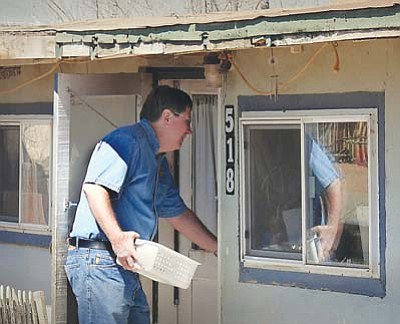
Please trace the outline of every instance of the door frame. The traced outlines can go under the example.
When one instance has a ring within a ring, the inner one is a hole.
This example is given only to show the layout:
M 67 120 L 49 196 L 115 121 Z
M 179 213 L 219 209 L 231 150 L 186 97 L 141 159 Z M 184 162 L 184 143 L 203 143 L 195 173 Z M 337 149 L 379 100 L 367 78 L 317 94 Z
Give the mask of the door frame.
M 167 85 L 179 88 L 187 92 L 190 96 L 197 95 L 217 95 L 217 109 L 218 109 L 216 125 L 217 137 L 217 157 L 216 166 L 217 194 L 219 197 L 220 187 L 220 165 L 218 162 L 221 158 L 221 142 L 219 139 L 221 135 L 221 120 L 222 120 L 223 92 L 221 88 L 214 88 L 207 86 L 205 79 L 160 79 L 158 85 Z M 185 140 L 179 155 L 179 187 L 181 196 L 189 208 L 192 208 L 193 190 L 192 186 L 193 170 L 192 171 L 193 161 L 192 141 Z M 162 317 L 165 312 L 165 318 L 174 319 L 175 324 L 185 324 L 192 323 L 193 316 L 192 312 L 193 302 L 192 284 L 187 290 L 180 290 L 179 307 L 170 307 L 168 312 L 165 308 L 161 310 L 160 323 L 163 324 Z M 201 250 L 197 251 L 191 249 L 191 242 L 179 234 L 181 243 L 179 252 L 192 258 L 204 260 L 208 258 L 216 258 L 212 254 Z M 219 260 L 217 260 L 217 298 L 218 302 L 217 309 L 217 316 L 219 322 L 220 312 L 220 287 Z M 159 300 L 163 300 L 171 305 L 176 306 L 170 298 L 172 295 L 171 288 L 165 287 L 161 289 L 168 290 L 168 295 L 164 292 Z M 163 229 L 161 224 L 160 230 L 171 236 L 171 240 L 173 240 L 172 229 Z M 217 223 L 220 224 L 219 220 L 220 216 L 220 199 L 218 199 L 217 212 Z M 218 225 L 217 235 L 220 236 L 220 230 Z M 172 242 L 165 243 L 172 245 Z
M 69 203 L 70 143 L 71 90 L 75 93 L 83 96 L 96 95 L 137 95 L 142 96 L 146 90 L 145 84 L 148 80 L 138 73 L 80 74 L 68 74 L 60 73 L 55 75 L 53 109 L 53 186 L 54 204 L 51 211 L 54 218 L 52 225 L 51 295 L 52 305 L 51 324 L 67 324 L 67 279 L 64 268 L 67 252 L 67 240 L 69 228 L 68 213 L 70 207 Z

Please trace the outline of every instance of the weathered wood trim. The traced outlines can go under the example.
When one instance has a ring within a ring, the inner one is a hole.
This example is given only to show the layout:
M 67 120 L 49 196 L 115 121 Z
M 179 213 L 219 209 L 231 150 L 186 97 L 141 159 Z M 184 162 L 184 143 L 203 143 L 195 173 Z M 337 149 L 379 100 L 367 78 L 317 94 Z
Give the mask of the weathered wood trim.
M 41 58 L 39 59 L 48 58 L 55 58 L 55 36 L 43 35 L 36 35 L 0 34 L 0 65 L 2 65 L 2 60 L 11 59 L 24 59 Z
M 256 16 L 250 19 L 245 15 L 241 18 L 221 20 L 214 22 L 189 23 L 187 19 L 176 18 L 176 24 L 161 25 L 152 27 L 126 28 L 111 27 L 109 20 L 104 21 L 104 28 L 101 20 L 97 22 L 98 30 L 93 30 L 89 24 L 86 30 L 84 21 L 80 27 L 76 22 L 77 30 L 62 30 L 63 26 L 25 31 L 0 30 L 0 66 L 3 60 L 36 58 L 41 59 L 75 57 L 88 57 L 92 59 L 104 57 L 130 55 L 142 55 L 176 53 L 185 53 L 194 51 L 248 48 L 258 46 L 252 40 L 258 38 L 264 38 L 270 40 L 264 45 L 279 46 L 356 39 L 362 39 L 388 37 L 399 37 L 400 31 L 400 5 L 394 4 L 386 7 L 346 9 L 341 10 L 300 12 L 296 14 L 272 16 Z
M 69 142 L 70 120 L 70 95 L 66 90 L 70 81 L 65 75 L 59 77 L 56 75 L 54 95 L 54 111 L 53 136 L 54 140 L 53 145 L 53 165 L 54 211 L 53 210 L 54 220 L 52 223 L 52 233 L 53 237 L 52 244 L 52 276 L 51 281 L 52 318 L 51 323 L 56 324 L 65 324 L 67 320 L 67 280 L 64 268 L 67 252 L 67 247 L 66 240 L 68 233 L 68 213 L 65 209 L 64 198 L 68 198 L 69 192 Z
M 400 28 L 400 5 L 387 8 L 369 8 L 356 10 L 306 13 L 288 16 L 270 17 L 261 17 L 254 19 L 245 19 L 237 21 L 229 21 L 213 23 L 182 24 L 144 28 L 125 29 L 94 31 L 92 33 L 99 43 L 115 43 L 122 39 L 125 43 L 126 36 L 129 41 L 137 42 L 139 38 L 143 42 L 186 42 L 201 41 L 206 33 L 209 41 L 219 41 L 267 35 L 273 36 L 290 34 L 307 33 L 335 32 L 350 30 L 366 30 Z M 82 32 L 76 31 L 72 32 L 61 31 L 56 34 L 62 33 L 65 39 L 56 42 L 70 42 L 75 38 L 78 42 L 82 40 L 76 35 L 87 35 L 88 31 Z

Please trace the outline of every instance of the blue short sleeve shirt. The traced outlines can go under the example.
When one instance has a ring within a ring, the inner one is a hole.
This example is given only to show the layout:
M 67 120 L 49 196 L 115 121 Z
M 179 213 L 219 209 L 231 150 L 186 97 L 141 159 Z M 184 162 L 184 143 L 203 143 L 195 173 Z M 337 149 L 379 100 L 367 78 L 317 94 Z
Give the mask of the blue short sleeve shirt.
M 119 128 L 105 136 L 94 148 L 88 167 L 84 183 L 92 183 L 103 186 L 109 191 L 113 208 L 119 224 L 124 231 L 134 231 L 139 233 L 142 239 L 149 240 L 153 238 L 157 230 L 158 217 L 175 217 L 185 212 L 187 208 L 180 196 L 178 189 L 175 185 L 165 156 L 156 154 L 159 148 L 159 144 L 154 130 L 145 118 L 136 124 Z M 107 240 L 106 236 L 96 222 L 84 193 L 82 192 L 76 213 L 71 236 L 95 240 Z
M 330 160 L 328 156 L 317 143 L 313 140 L 311 140 L 311 151 L 309 164 L 312 172 L 314 174 L 323 190 L 324 190 L 335 180 L 339 178 L 339 175 L 333 164 Z
M 309 157 L 309 164 L 310 172 L 315 178 L 315 196 L 313 200 L 313 226 L 322 224 L 326 224 L 327 219 L 323 219 L 322 215 L 323 215 L 321 203 L 320 198 L 324 193 L 327 189 L 335 180 L 340 179 L 340 176 L 338 172 L 335 168 L 329 157 L 327 152 L 323 151 L 323 150 L 315 140 L 310 137 L 309 140 L 309 146 L 308 148 L 310 156 Z

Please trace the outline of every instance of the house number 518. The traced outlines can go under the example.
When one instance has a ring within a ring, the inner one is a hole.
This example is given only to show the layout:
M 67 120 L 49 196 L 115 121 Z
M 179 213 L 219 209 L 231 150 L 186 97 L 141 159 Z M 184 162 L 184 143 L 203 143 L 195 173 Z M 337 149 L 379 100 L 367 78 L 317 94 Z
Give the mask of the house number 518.
M 234 152 L 234 125 L 235 127 L 234 118 L 234 107 L 228 104 L 225 108 L 225 137 L 226 141 L 225 145 L 226 151 L 225 149 L 226 163 L 226 194 L 230 195 L 234 195 L 235 185 L 235 174 L 234 157 L 235 159 Z

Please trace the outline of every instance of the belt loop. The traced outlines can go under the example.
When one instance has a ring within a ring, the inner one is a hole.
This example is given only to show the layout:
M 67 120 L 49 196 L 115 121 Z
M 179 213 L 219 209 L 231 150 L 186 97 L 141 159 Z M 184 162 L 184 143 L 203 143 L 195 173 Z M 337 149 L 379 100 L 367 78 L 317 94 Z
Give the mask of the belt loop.
M 76 248 L 79 248 L 79 237 L 76 237 L 76 246 L 75 244 Z

